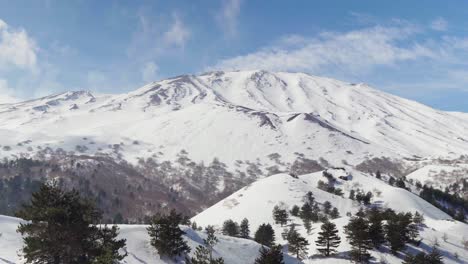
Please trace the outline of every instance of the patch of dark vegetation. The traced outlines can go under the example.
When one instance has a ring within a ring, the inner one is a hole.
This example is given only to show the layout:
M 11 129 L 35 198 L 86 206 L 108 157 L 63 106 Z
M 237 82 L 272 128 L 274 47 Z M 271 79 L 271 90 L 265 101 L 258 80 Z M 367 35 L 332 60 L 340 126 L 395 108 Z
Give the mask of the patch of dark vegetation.
M 389 158 L 385 157 L 374 157 L 374 158 L 364 161 L 355 166 L 356 169 L 365 173 L 372 174 L 377 171 L 380 171 L 381 173 L 389 175 L 395 177 L 402 177 L 410 173 L 416 169 L 406 167 L 401 161 L 393 160 Z

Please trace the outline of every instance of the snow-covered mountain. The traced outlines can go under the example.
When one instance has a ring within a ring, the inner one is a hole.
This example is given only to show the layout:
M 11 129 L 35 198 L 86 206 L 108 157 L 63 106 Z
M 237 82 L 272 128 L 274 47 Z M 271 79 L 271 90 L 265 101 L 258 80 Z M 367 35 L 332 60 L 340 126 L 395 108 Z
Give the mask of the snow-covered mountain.
M 293 162 L 299 153 L 311 159 L 321 158 L 338 165 L 343 160 L 352 165 L 370 157 L 381 156 L 400 158 L 457 155 L 468 152 L 468 115 L 439 111 L 415 102 L 394 96 L 372 88 L 364 84 L 352 84 L 330 79 L 298 73 L 256 71 L 212 72 L 200 75 L 184 75 L 152 83 L 130 93 L 114 95 L 100 95 L 85 91 L 69 92 L 18 103 L 0 105 L 0 155 L 4 157 L 19 156 L 31 156 L 46 147 L 87 154 L 106 153 L 116 154 L 115 146 L 119 145 L 118 156 L 133 163 L 139 158 L 156 156 L 164 160 L 175 160 L 182 149 L 194 160 L 209 162 L 216 157 L 230 166 L 239 160 L 259 161 L 275 165 L 267 156 L 279 152 L 281 162 Z
M 383 208 L 390 208 L 398 212 L 418 212 L 425 216 L 425 225 L 420 230 L 421 245 L 408 245 L 405 251 L 414 254 L 421 251 L 430 251 L 432 244 L 439 241 L 439 248 L 444 255 L 444 263 L 468 263 L 468 252 L 462 247 L 462 241 L 468 239 L 468 225 L 454 220 L 448 215 L 407 190 L 391 186 L 383 181 L 357 171 L 345 171 L 341 169 L 331 169 L 327 171 L 337 179 L 335 186 L 341 188 L 345 194 L 341 197 L 327 192 L 317 188 L 318 181 L 326 179 L 321 172 L 303 175 L 296 177 L 286 174 L 278 174 L 257 181 L 243 188 L 192 218 L 199 226 L 213 225 L 220 228 L 225 220 L 231 219 L 239 223 L 243 218 L 247 218 L 251 225 L 251 230 L 255 230 L 263 223 L 271 223 L 275 231 L 277 242 L 283 245 L 287 245 L 287 241 L 280 236 L 285 227 L 275 223 L 272 212 L 276 205 L 289 211 L 294 205 L 301 206 L 308 191 L 312 192 L 316 202 L 321 205 L 328 201 L 339 210 L 340 216 L 332 221 L 337 225 L 342 241 L 338 249 L 339 254 L 334 257 L 325 259 L 319 256 L 315 243 L 319 232 L 321 223 L 312 224 L 312 232 L 308 235 L 299 217 L 289 216 L 290 220 L 289 225 L 296 225 L 298 230 L 310 243 L 308 248 L 310 259 L 303 262 L 308 263 L 351 263 L 345 259 L 350 247 L 345 237 L 344 226 L 349 222 L 349 214 L 355 214 L 362 206 L 356 201 L 348 198 L 351 190 L 361 189 L 365 192 L 373 192 L 372 206 Z M 371 253 L 374 258 L 373 263 L 402 263 L 402 256 L 393 256 L 384 246 L 381 250 L 373 250 Z M 445 233 L 447 237 L 447 242 L 442 239 Z M 453 258 L 456 252 L 460 259 Z M 340 179 L 339 176 L 345 176 L 346 180 Z

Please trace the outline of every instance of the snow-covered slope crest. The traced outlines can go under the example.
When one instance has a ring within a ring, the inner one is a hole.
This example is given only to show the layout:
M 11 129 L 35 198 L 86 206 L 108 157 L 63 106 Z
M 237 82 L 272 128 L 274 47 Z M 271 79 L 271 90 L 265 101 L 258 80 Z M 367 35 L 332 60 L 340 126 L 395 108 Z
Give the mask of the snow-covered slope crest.
M 0 134 L 1 156 L 31 156 L 46 147 L 89 154 L 115 152 L 114 144 L 120 144 L 119 152 L 128 162 L 151 156 L 158 152 L 160 157 L 171 161 L 183 148 L 194 161 L 210 161 L 215 157 L 228 164 L 240 160 L 268 160 L 266 156 L 273 153 L 281 153 L 282 162 L 292 162 L 297 157 L 292 153 L 302 153 L 307 157 L 324 158 L 330 161 L 346 160 L 350 165 L 372 156 L 400 157 L 458 155 L 467 151 L 468 147 L 468 117 L 438 110 L 373 89 L 364 84 L 352 84 L 330 79 L 299 73 L 256 71 L 240 71 L 235 72 L 214 72 L 198 75 L 184 75 L 152 83 L 130 93 L 115 95 L 97 95 L 87 91 L 69 92 L 24 102 L 0 105 Z
M 295 205 L 301 206 L 304 202 L 304 197 L 307 192 L 311 191 L 317 202 L 322 205 L 326 200 L 339 210 L 340 217 L 332 220 L 338 227 L 342 241 L 338 249 L 340 258 L 343 258 L 350 249 L 344 234 L 344 226 L 349 220 L 348 213 L 352 214 L 358 211 L 360 206 L 357 202 L 347 198 L 351 190 L 361 189 L 365 192 L 369 191 L 373 193 L 372 205 L 384 208 L 391 208 L 398 212 L 418 212 L 424 215 L 426 227 L 422 228 L 419 235 L 422 239 L 422 249 L 410 245 L 407 250 L 413 252 L 430 250 L 430 246 L 436 237 L 440 244 L 440 248 L 445 256 L 444 263 L 466 263 L 468 259 L 468 253 L 461 245 L 461 241 L 468 238 L 468 225 L 454 220 L 446 214 L 417 196 L 403 189 L 390 186 L 382 181 L 356 171 L 344 173 L 342 169 L 328 170 L 337 180 L 334 186 L 343 190 L 343 198 L 316 188 L 319 180 L 326 181 L 321 172 L 294 177 L 287 174 L 278 174 L 259 180 L 229 196 L 191 219 L 199 225 L 214 225 L 220 228 L 225 220 L 231 219 L 239 223 L 244 217 L 249 220 L 253 232 L 263 223 L 269 223 L 273 225 L 278 243 L 288 244 L 280 235 L 284 228 L 274 222 L 272 213 L 274 206 L 278 205 L 289 210 Z M 291 223 L 296 225 L 303 236 L 307 238 L 310 243 L 309 250 L 309 255 L 317 255 L 317 251 L 314 242 L 317 238 L 317 234 L 320 227 L 320 223 L 313 224 L 311 235 L 306 233 L 302 220 L 297 217 L 291 216 Z M 389 263 L 402 263 L 401 259 L 394 256 L 385 251 L 373 251 L 372 254 L 378 262 L 385 260 Z M 318 259 L 314 257 L 304 263 L 329 263 L 322 259 Z M 348 263 L 344 259 L 330 259 L 330 263 Z M 460 257 L 459 261 L 452 258 L 455 251 Z M 448 237 L 447 243 L 441 239 L 445 233 Z M 345 180 L 338 177 L 343 175 Z
M 160 264 L 164 263 L 169 264 L 175 264 L 170 260 L 161 258 L 150 244 L 150 240 L 146 230 L 147 226 L 141 225 L 120 225 L 120 237 L 126 239 L 126 246 L 125 250 L 129 255 L 120 263 L 132 264 L 153 263 Z M 258 254 L 260 245 L 253 241 L 244 239 L 228 237 L 217 234 L 219 242 L 214 249 L 214 257 L 222 256 L 227 264 L 253 263 Z M 25 262 L 20 256 L 22 244 L 22 238 L 16 231 L 17 227 L 21 220 L 16 218 L 8 217 L 0 215 L 0 264 L 20 264 Z M 187 227 L 182 228 L 186 232 L 185 239 L 192 249 L 191 253 L 193 254 L 197 246 L 203 243 L 203 239 L 207 237 L 204 232 L 195 231 Z M 297 260 L 289 256 L 285 257 L 286 264 L 298 264 Z

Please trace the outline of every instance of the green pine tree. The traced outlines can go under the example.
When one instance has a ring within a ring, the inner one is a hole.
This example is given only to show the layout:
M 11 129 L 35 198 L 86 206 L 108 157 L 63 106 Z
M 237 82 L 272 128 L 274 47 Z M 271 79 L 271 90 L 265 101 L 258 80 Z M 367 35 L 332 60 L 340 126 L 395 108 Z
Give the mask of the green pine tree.
M 322 254 L 325 256 L 329 256 L 332 254 L 336 253 L 336 249 L 339 245 L 341 241 L 339 236 L 338 235 L 338 231 L 335 224 L 330 222 L 324 222 L 321 227 L 321 231 L 317 234 L 319 235 L 317 241 L 316 239 L 317 250 Z
M 309 243 L 305 238 L 300 235 L 294 227 L 295 226 L 291 226 L 291 228 L 289 232 L 287 237 L 288 245 L 288 250 L 291 254 L 295 255 L 297 259 L 301 260 L 308 257 L 307 256 L 308 252 L 307 251 L 307 247 Z
M 190 249 L 186 242 L 183 238 L 185 232 L 180 229 L 179 225 L 183 220 L 182 215 L 175 212 L 175 210 L 171 210 L 170 215 L 157 215 L 152 217 L 150 225 L 147 229 L 148 233 L 150 237 L 150 242 L 152 246 L 156 248 L 160 256 L 167 256 L 171 258 L 174 258 L 178 256 L 184 255 L 190 251 Z
M 271 225 L 269 224 L 261 224 L 255 233 L 254 238 L 254 240 L 258 243 L 268 247 L 272 247 L 274 243 L 275 239 L 275 234 L 273 229 Z
M 98 235 L 99 237 L 98 242 L 99 254 L 97 258 L 92 264 L 111 264 L 118 263 L 126 257 L 128 253 L 122 254 L 119 253 L 119 249 L 124 248 L 126 244 L 126 239 L 117 239 L 118 235 L 119 228 L 115 225 L 110 228 L 106 225 L 100 227 Z
M 231 236 L 235 237 L 239 236 L 240 229 L 239 224 L 230 219 L 228 219 L 223 223 L 222 232 L 223 235 Z
M 28 221 L 20 224 L 17 231 L 22 235 L 24 244 L 22 252 L 27 263 L 46 263 L 59 264 L 63 263 L 76 264 L 82 264 L 93 263 L 105 256 L 114 261 L 123 258 L 117 251 L 125 245 L 125 240 L 115 240 L 117 229 L 100 229 L 95 225 L 101 220 L 101 215 L 93 203 L 88 200 L 82 199 L 77 191 L 64 191 L 55 184 L 45 184 L 40 187 L 39 191 L 33 194 L 30 203 L 23 206 L 21 210 L 17 212 L 17 216 Z
M 241 221 L 240 228 L 240 234 L 239 234 L 241 238 L 243 238 L 248 239 L 250 236 L 250 231 L 249 222 L 247 218 L 245 218 Z
M 372 247 L 372 242 L 369 235 L 369 223 L 362 217 L 353 217 L 345 227 L 345 232 L 350 245 L 352 249 L 350 253 L 351 259 L 357 262 L 366 262 L 370 258 L 370 254 L 368 252 Z
M 207 238 L 203 240 L 203 245 L 201 245 L 197 246 L 195 253 L 195 257 L 192 257 L 188 262 L 192 264 L 224 264 L 224 261 L 222 257 L 217 258 L 213 258 L 213 254 L 214 246 L 219 242 L 216 236 L 215 235 L 215 231 L 213 227 L 214 226 L 207 226 L 205 230 L 207 234 Z
M 259 251 L 260 255 L 255 261 L 254 264 L 284 264 L 283 255 L 280 245 L 275 245 L 270 248 L 267 248 L 262 246 Z
M 385 241 L 385 235 L 383 225 L 383 221 L 382 223 L 383 218 L 382 214 L 378 208 L 374 207 L 368 212 L 369 228 L 369 235 L 373 245 L 376 248 L 380 247 Z

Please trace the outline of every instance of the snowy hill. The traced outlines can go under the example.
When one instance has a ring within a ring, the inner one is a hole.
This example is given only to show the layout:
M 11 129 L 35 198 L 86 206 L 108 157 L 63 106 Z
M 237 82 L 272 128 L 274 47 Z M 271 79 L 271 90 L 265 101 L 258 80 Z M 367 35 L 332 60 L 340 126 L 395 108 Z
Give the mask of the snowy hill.
M 304 202 L 304 197 L 307 192 L 311 191 L 317 202 L 321 204 L 328 201 L 339 210 L 340 217 L 332 220 L 338 227 L 342 241 L 338 249 L 342 258 L 344 253 L 350 250 L 350 246 L 346 241 L 343 227 L 349 221 L 348 212 L 353 214 L 359 210 L 360 206 L 356 201 L 347 198 L 351 190 L 359 188 L 365 192 L 370 191 L 374 194 L 372 205 L 384 208 L 391 208 L 399 212 L 418 212 L 424 215 L 427 227 L 422 228 L 420 235 L 422 239 L 421 248 L 409 246 L 407 250 L 413 253 L 419 251 L 427 251 L 436 237 L 440 242 L 440 248 L 445 256 L 444 263 L 466 263 L 468 259 L 468 254 L 461 245 L 461 241 L 468 236 L 468 225 L 454 220 L 446 214 L 417 196 L 403 189 L 390 186 L 382 181 L 353 170 L 348 176 L 348 181 L 337 178 L 344 172 L 341 170 L 329 170 L 337 179 L 336 186 L 340 187 L 344 193 L 343 198 L 316 188 L 318 181 L 324 179 L 321 172 L 300 176 L 296 178 L 286 174 L 274 175 L 251 184 L 229 196 L 191 219 L 201 226 L 212 225 L 220 227 L 225 220 L 230 219 L 239 222 L 245 217 L 251 224 L 251 230 L 256 230 L 261 223 L 269 223 L 273 225 L 278 243 L 287 244 L 280 236 L 284 227 L 274 223 L 272 212 L 275 205 L 280 205 L 289 210 L 295 205 L 301 206 Z M 307 234 L 303 226 L 302 220 L 297 217 L 291 216 L 292 223 L 297 224 L 302 235 L 310 241 L 309 255 L 317 255 L 315 244 L 320 223 L 313 224 L 311 235 Z M 372 254 L 377 261 L 386 259 L 390 263 L 399 263 L 403 261 L 387 252 L 373 251 Z M 349 263 L 345 260 L 335 259 L 336 262 L 324 262 L 324 259 L 313 257 L 308 263 Z M 461 257 L 460 261 L 455 260 L 452 255 L 456 252 Z M 447 234 L 448 238 L 447 242 L 442 241 L 443 234 Z
M 297 153 L 316 159 L 320 157 L 334 163 L 340 163 L 343 159 L 353 165 L 369 157 L 380 156 L 403 158 L 465 154 L 468 148 L 468 140 L 465 133 L 468 129 L 468 119 L 466 115 L 444 112 L 373 89 L 364 84 L 352 84 L 300 73 L 253 71 L 236 72 L 213 72 L 200 75 L 185 75 L 152 83 L 130 93 L 115 95 L 95 95 L 88 91 L 68 92 L 19 103 L 0 105 L 0 155 L 4 157 L 32 156 L 46 147 L 87 154 L 106 153 L 134 162 L 138 159 L 157 155 L 162 160 L 175 160 L 180 150 L 186 150 L 192 160 L 210 162 L 215 156 L 230 166 L 238 160 L 260 161 L 275 165 L 267 156 L 273 153 L 281 153 L 281 162 L 294 162 Z M 120 145 L 118 155 L 112 146 Z
M 167 259 L 161 259 L 155 250 L 151 247 L 145 225 L 120 225 L 120 237 L 125 238 L 127 242 L 125 250 L 129 255 L 120 263 L 132 264 L 151 263 L 161 264 L 164 263 L 170 264 L 175 262 Z M 254 241 L 217 235 L 219 239 L 219 243 L 215 247 L 214 256 L 223 256 L 226 264 L 253 263 L 261 246 Z M 22 245 L 22 239 L 20 235 L 16 233 L 16 229 L 21 220 L 16 218 L 0 216 L 0 264 L 19 264 L 23 262 L 19 255 Z M 186 232 L 185 238 L 191 248 L 193 253 L 198 245 L 203 244 L 203 240 L 207 235 L 203 232 L 195 231 L 186 227 L 182 229 Z M 299 263 L 294 258 L 287 256 L 285 258 L 286 264 L 292 264 Z

